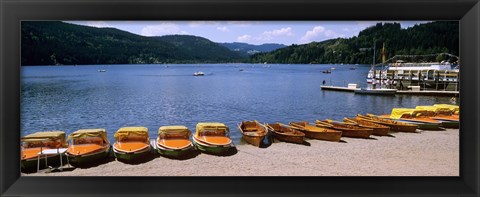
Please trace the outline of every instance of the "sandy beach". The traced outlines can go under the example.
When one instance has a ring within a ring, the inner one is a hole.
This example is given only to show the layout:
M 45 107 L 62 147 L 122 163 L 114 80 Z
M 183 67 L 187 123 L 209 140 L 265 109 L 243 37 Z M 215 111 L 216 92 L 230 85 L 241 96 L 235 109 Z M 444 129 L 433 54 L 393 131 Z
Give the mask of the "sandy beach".
M 407 133 L 393 132 L 391 137 L 371 136 L 376 139 L 341 138 L 344 142 L 339 143 L 307 139 L 308 145 L 292 144 L 278 141 L 265 148 L 259 148 L 246 144 L 236 145 L 237 152 L 229 156 L 219 156 L 204 154 L 199 154 L 192 158 L 184 160 L 178 160 L 166 158 L 159 156 L 153 157 L 141 163 L 133 164 L 126 164 L 112 159 L 105 163 L 85 168 L 68 169 L 62 172 L 56 172 L 46 173 L 42 171 L 37 173 L 21 174 L 27 176 L 459 176 L 459 129 L 448 129 L 443 131 L 420 131 L 416 133 Z

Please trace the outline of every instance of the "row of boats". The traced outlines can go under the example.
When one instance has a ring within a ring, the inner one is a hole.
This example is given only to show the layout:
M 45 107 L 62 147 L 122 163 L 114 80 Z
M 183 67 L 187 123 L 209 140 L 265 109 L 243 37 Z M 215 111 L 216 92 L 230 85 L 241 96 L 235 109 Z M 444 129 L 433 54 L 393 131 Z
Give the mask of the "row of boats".
M 154 151 L 165 157 L 174 158 L 181 158 L 191 153 L 195 150 L 211 154 L 225 154 L 235 148 L 229 134 L 229 127 L 222 123 L 214 122 L 201 122 L 196 125 L 196 132 L 193 136 L 187 126 L 163 126 L 158 129 L 158 136 L 151 146 L 147 127 L 122 127 L 113 135 L 116 141 L 112 146 L 108 140 L 106 129 L 83 129 L 75 131 L 66 138 L 65 131 L 54 131 L 38 132 L 22 137 L 22 151 L 21 164 L 22 170 L 32 169 L 40 164 L 44 167 L 58 163 L 61 157 L 42 154 L 42 150 L 66 148 L 64 157 L 68 158 L 69 163 L 74 166 L 79 166 L 108 157 L 112 148 L 113 155 L 120 161 L 134 161 L 150 154 Z M 371 135 L 386 136 L 392 131 L 401 132 L 415 132 L 419 129 L 459 128 L 459 106 L 441 104 L 432 106 L 418 106 L 414 109 L 393 109 L 391 115 L 375 115 L 371 114 L 363 115 L 359 114 L 352 118 L 344 118 L 342 122 L 328 119 L 324 120 L 316 120 L 314 125 L 305 121 L 289 122 L 288 125 L 280 123 L 261 123 L 255 120 L 242 122 L 237 125 L 243 139 L 250 144 L 260 147 L 268 134 L 281 141 L 300 144 L 305 143 L 305 138 L 338 142 L 342 137 L 363 138 L 370 138 Z

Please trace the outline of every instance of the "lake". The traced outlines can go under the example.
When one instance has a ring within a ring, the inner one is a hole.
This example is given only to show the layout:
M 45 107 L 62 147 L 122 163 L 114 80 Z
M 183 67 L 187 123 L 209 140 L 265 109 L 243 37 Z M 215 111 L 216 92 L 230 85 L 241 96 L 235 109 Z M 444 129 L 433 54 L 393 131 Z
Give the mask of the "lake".
M 105 128 L 112 143 L 114 142 L 113 134 L 122 126 L 144 126 L 148 128 L 152 139 L 157 137 L 158 127 L 166 125 L 185 125 L 194 133 L 197 122 L 222 122 L 230 127 L 231 137 L 237 142 L 242 138 L 236 124 L 246 120 L 257 120 L 261 122 L 280 122 L 285 123 L 303 120 L 313 122 L 317 119 L 328 119 L 341 120 L 345 117 L 352 117 L 359 113 L 387 114 L 395 107 L 413 108 L 418 105 L 432 105 L 438 103 L 449 103 L 450 97 L 398 95 L 394 96 L 357 95 L 349 92 L 323 91 L 319 88 L 324 80 L 329 85 L 345 86 L 349 83 L 356 83 L 366 88 L 366 78 L 370 65 L 329 65 L 225 64 L 196 64 L 168 65 L 161 65 L 97 65 L 75 66 L 22 66 L 21 71 L 21 135 L 48 130 L 62 130 L 69 134 L 79 129 L 96 128 Z M 335 67 L 331 74 L 325 74 L 320 71 Z M 192 76 L 197 71 L 205 72 L 205 76 Z M 349 67 L 357 67 L 351 71 Z

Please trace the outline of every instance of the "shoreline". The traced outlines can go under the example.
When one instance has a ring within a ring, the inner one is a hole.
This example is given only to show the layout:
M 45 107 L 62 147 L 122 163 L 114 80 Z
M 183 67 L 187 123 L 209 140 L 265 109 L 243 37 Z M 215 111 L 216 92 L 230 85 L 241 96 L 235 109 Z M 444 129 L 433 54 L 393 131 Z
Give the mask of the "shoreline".
M 343 142 L 330 142 L 310 139 L 306 140 L 308 145 L 303 145 L 280 142 L 276 140 L 266 148 L 260 148 L 247 144 L 236 144 L 237 152 L 229 156 L 218 156 L 201 153 L 189 159 L 183 160 L 171 159 L 156 155 L 143 163 L 127 164 L 111 159 L 109 162 L 86 168 L 65 169 L 66 171 L 46 173 L 44 169 L 37 173 L 21 173 L 22 176 L 459 176 L 459 129 L 448 129 L 441 131 L 427 131 L 421 130 L 417 133 L 390 132 L 393 137 L 385 136 L 371 136 L 374 139 L 342 138 Z

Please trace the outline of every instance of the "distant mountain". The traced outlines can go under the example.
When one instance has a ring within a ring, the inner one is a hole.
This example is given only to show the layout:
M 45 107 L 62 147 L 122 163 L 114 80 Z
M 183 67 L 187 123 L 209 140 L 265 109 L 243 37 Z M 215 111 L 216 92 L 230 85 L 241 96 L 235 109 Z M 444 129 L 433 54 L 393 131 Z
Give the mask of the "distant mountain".
M 305 64 L 314 63 L 353 63 L 372 64 L 373 50 L 374 42 L 376 49 L 375 60 L 376 64 L 381 62 L 383 44 L 385 44 L 385 52 L 386 60 L 396 55 L 421 55 L 441 53 L 448 53 L 459 56 L 459 25 L 458 21 L 439 21 L 416 25 L 406 29 L 402 29 L 400 23 L 379 23 L 360 32 L 358 35 L 351 38 L 340 38 L 300 45 L 294 45 L 265 53 L 258 53 L 250 56 L 250 62 L 289 63 Z M 434 56 L 427 61 L 435 61 L 448 59 L 446 57 L 440 56 L 436 57 Z
M 204 38 L 194 36 L 178 35 L 158 37 L 146 37 L 112 28 L 98 28 L 78 25 L 55 21 L 30 21 L 21 23 L 21 65 L 71 65 L 76 64 L 80 65 L 85 64 L 140 64 L 163 63 L 206 63 L 229 62 L 238 62 L 244 60 L 239 54 Z
M 233 51 L 239 52 L 241 54 L 245 56 L 251 55 L 262 52 L 269 52 L 282 48 L 286 47 L 286 45 L 280 44 L 269 43 L 260 45 L 255 45 L 244 43 L 236 42 L 232 42 L 234 43 L 218 43 L 221 45 Z

